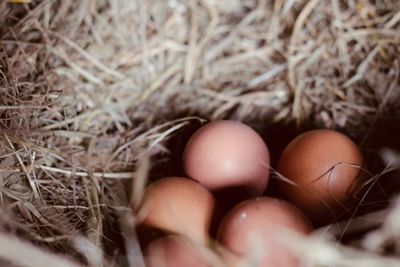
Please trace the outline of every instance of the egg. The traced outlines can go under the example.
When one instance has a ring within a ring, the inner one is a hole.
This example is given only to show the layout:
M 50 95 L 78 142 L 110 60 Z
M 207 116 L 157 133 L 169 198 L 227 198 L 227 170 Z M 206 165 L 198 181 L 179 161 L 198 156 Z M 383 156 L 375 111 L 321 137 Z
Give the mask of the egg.
M 138 214 L 143 217 L 142 224 L 169 232 L 178 233 L 183 235 L 197 242 L 204 243 L 208 242 L 209 230 L 215 206 L 215 200 L 212 194 L 204 187 L 200 184 L 190 179 L 179 177 L 167 177 L 156 181 L 146 188 L 143 197 Z
M 146 267 L 208 267 L 209 265 L 206 258 L 202 255 L 197 247 L 193 243 L 188 240 L 181 237 L 175 236 L 169 236 L 156 240 L 150 243 L 146 250 L 145 255 Z
M 287 246 L 287 240 L 284 235 L 284 231 L 293 231 L 301 235 L 306 235 L 312 230 L 312 226 L 302 212 L 292 205 L 284 201 L 268 197 L 261 197 L 253 199 L 247 200 L 234 207 L 223 219 L 218 230 L 217 241 L 232 253 L 227 258 L 230 266 L 235 266 L 234 262 L 242 261 L 252 262 L 254 266 L 263 267 L 298 267 L 299 260 Z
M 269 150 L 261 137 L 251 128 L 242 123 L 228 120 L 221 120 L 208 123 L 195 132 L 188 142 L 185 148 L 183 158 L 183 162 L 185 170 L 188 176 L 196 180 L 213 192 L 217 194 L 221 194 L 230 197 L 236 197 L 238 201 L 248 197 L 259 196 L 265 191 L 269 178 L 269 162 L 270 164 Z
M 345 205 L 357 188 L 360 182 L 361 167 L 363 164 L 363 156 L 356 144 L 348 137 L 341 133 L 331 130 L 315 130 L 306 132 L 299 136 L 289 143 L 282 153 L 278 163 L 277 169 L 280 174 L 291 181 L 291 183 L 283 182 L 279 182 L 279 189 L 283 197 L 299 207 L 304 211 L 316 222 L 323 223 L 331 219 Z

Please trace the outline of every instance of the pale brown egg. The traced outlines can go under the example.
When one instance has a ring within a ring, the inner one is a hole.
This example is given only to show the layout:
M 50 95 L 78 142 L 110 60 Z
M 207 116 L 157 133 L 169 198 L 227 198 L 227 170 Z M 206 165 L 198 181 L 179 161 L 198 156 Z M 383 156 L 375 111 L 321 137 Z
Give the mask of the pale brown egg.
M 227 257 L 230 265 L 235 265 L 234 262 L 247 260 L 247 262 L 258 262 L 253 266 L 264 267 L 298 267 L 299 260 L 290 249 L 286 242 L 285 231 L 293 231 L 302 235 L 308 234 L 312 228 L 307 218 L 294 206 L 284 201 L 267 197 L 261 197 L 253 199 L 247 200 L 234 207 L 224 218 L 218 230 L 217 240 L 233 254 Z
M 209 267 L 209 265 L 206 258 L 201 252 L 197 245 L 184 238 L 176 236 L 169 236 L 154 241 L 150 243 L 146 250 L 145 256 L 146 262 L 146 267 Z
M 297 137 L 286 147 L 281 156 L 277 168 L 278 172 L 293 183 L 279 182 L 279 188 L 284 198 L 290 201 L 299 207 L 304 211 L 316 222 L 323 223 L 330 219 L 345 205 L 356 189 L 360 182 L 361 167 L 363 164 L 363 157 L 357 145 L 348 137 L 336 131 L 328 130 L 314 130 L 305 133 Z
M 242 123 L 228 120 L 220 120 L 211 122 L 200 128 L 190 139 L 185 148 L 183 159 L 185 170 L 188 176 L 198 181 L 214 193 L 225 193 L 225 196 L 241 199 L 254 196 L 259 196 L 265 191 L 269 177 L 269 165 L 270 161 L 268 148 L 261 137 L 251 128 Z
M 179 233 L 198 242 L 206 243 L 208 239 L 210 226 L 214 210 L 215 204 L 214 198 L 210 192 L 200 184 L 190 179 L 179 177 L 168 177 L 156 181 L 146 188 L 139 212 L 144 217 L 143 224 L 169 232 Z

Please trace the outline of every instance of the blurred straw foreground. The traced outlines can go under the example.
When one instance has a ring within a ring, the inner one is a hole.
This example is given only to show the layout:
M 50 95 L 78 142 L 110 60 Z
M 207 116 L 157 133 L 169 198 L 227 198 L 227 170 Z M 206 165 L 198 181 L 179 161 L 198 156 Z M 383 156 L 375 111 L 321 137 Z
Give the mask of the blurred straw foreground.
M 371 184 L 379 181 L 383 189 L 391 187 L 382 209 L 366 215 L 365 219 L 355 219 L 320 230 L 330 232 L 337 237 L 344 237 L 349 229 L 356 231 L 366 223 L 375 226 L 339 244 L 335 239 L 316 234 L 306 240 L 288 235 L 294 250 L 304 256 L 306 266 L 400 266 L 400 203 L 393 196 L 400 190 L 386 184 L 386 177 L 398 176 L 397 169 L 400 164 L 400 2 L 396 0 L 242 0 L 85 0 L 81 1 L 63 0 L 0 0 L 0 202 L 0 266 L 143 266 L 133 226 L 136 221 L 128 208 L 138 202 L 146 180 L 159 177 L 167 163 L 178 156 L 171 152 L 174 148 L 169 141 L 196 121 L 228 118 L 246 122 L 260 132 L 298 130 L 319 127 L 340 129 L 358 141 L 372 167 Z M 132 178 L 132 193 L 127 189 Z

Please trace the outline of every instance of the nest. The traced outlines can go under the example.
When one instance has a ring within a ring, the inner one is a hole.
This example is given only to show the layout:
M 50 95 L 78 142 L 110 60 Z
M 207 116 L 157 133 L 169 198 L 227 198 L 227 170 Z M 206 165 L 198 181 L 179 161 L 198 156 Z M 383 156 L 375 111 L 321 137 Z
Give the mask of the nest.
M 339 129 L 358 141 L 366 156 L 372 175 L 368 186 L 379 185 L 386 197 L 378 201 L 367 197 L 360 199 L 360 206 L 374 206 L 375 212 L 337 224 L 333 235 L 346 238 L 346 243 L 314 237 L 299 241 L 301 251 L 313 266 L 398 266 L 400 223 L 399 202 L 392 198 L 400 189 L 393 181 L 398 174 L 400 143 L 398 137 L 400 133 L 400 3 L 396 0 L 375 1 L 333 0 L 289 1 L 245 0 L 194 1 L 164 0 L 139 1 L 123 0 L 104 0 L 94 1 L 10 0 L 0 2 L 0 199 L 2 204 L 0 220 L 0 256 L 6 264 L 21 266 L 140 266 L 140 254 L 129 206 L 137 202 L 146 181 L 172 173 L 171 167 L 180 157 L 180 137 L 192 125 L 204 120 L 230 119 L 243 121 L 274 142 L 271 153 L 277 155 L 281 146 L 278 136 L 291 136 L 305 129 L 316 128 Z

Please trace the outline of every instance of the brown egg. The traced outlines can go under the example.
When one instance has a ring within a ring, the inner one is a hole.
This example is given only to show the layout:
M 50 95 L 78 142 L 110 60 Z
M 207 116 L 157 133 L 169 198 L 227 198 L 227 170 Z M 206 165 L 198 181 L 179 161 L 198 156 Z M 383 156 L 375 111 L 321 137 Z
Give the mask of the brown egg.
M 211 122 L 200 128 L 191 138 L 186 146 L 183 158 L 184 166 L 188 176 L 196 180 L 215 193 L 224 193 L 231 197 L 235 196 L 241 199 L 248 197 L 261 195 L 265 190 L 268 182 L 269 174 L 269 151 L 266 145 L 260 136 L 251 128 L 239 122 L 225 120 Z
M 219 228 L 218 233 L 217 240 L 230 251 L 234 253 L 228 257 L 230 265 L 235 265 L 233 262 L 245 259 L 249 261 L 258 261 L 254 266 L 263 267 L 297 267 L 299 260 L 286 245 L 284 233 L 285 230 L 294 231 L 301 234 L 306 234 L 310 232 L 312 228 L 306 217 L 298 209 L 287 202 L 272 198 L 266 197 L 261 197 L 253 199 L 247 200 L 239 204 L 228 213 L 223 220 Z
M 148 246 L 145 254 L 146 264 L 147 267 L 207 267 L 209 266 L 206 259 L 200 252 L 198 248 L 193 243 L 188 240 L 181 237 L 175 236 L 168 236 L 154 241 Z
M 138 214 L 144 214 L 143 224 L 152 227 L 161 229 L 170 232 L 182 234 L 198 242 L 206 243 L 208 239 L 208 234 L 214 210 L 215 202 L 214 198 L 210 192 L 200 184 L 190 179 L 178 177 L 168 177 L 156 181 L 146 188 L 141 205 L 141 208 Z
M 284 182 L 280 182 L 279 187 L 285 198 L 289 200 L 302 209 L 316 222 L 324 222 L 332 217 L 331 214 L 341 208 L 353 193 L 360 179 L 358 179 L 361 171 L 359 167 L 363 165 L 363 156 L 355 143 L 348 137 L 338 132 L 330 130 L 314 130 L 305 133 L 294 139 L 285 149 L 280 157 L 277 169 L 279 173 L 293 182 L 296 186 Z

